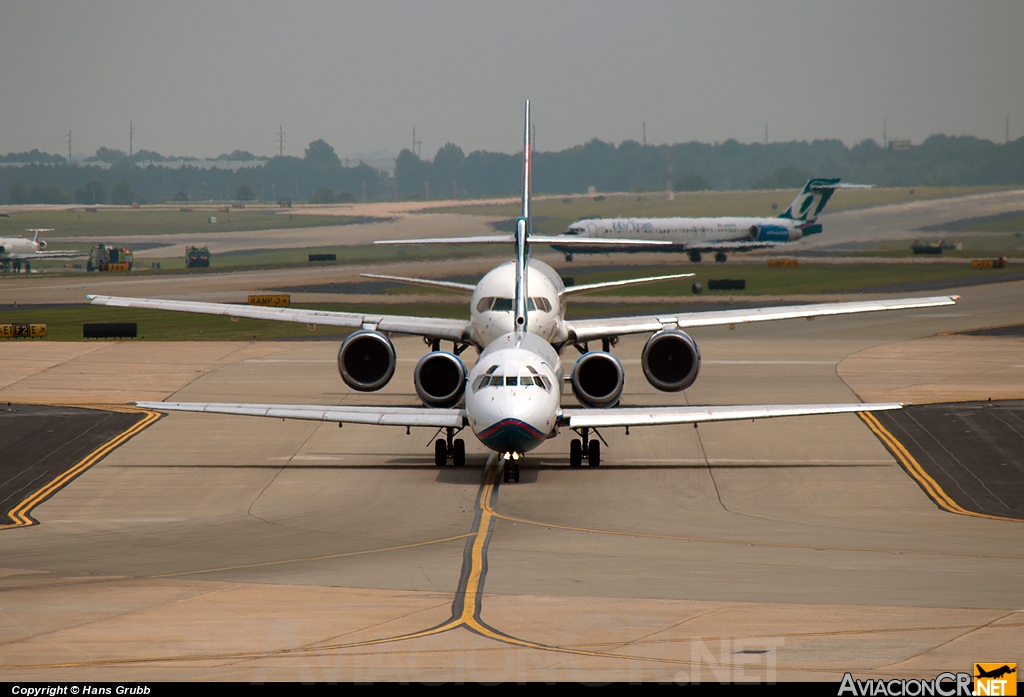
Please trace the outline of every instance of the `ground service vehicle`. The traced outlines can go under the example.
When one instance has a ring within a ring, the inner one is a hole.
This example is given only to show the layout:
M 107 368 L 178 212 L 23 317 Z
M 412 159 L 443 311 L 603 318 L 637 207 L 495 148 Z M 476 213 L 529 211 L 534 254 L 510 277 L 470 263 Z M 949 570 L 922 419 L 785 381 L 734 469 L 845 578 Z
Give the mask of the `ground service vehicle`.
M 133 263 L 133 252 L 126 248 L 118 248 L 111 245 L 99 244 L 91 249 L 87 266 L 87 271 L 116 272 L 127 272 L 131 270 Z
M 208 247 L 200 247 L 188 246 L 185 252 L 185 262 L 186 268 L 206 268 L 210 266 L 210 253 Z

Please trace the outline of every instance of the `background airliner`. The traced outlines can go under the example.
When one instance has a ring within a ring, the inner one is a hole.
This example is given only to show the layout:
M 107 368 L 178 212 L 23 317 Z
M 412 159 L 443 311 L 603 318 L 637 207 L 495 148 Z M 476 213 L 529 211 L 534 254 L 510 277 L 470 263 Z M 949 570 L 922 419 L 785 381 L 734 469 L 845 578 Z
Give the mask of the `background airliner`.
M 88 256 L 88 253 L 68 251 L 45 251 L 47 242 L 38 238 L 40 233 L 53 231 L 53 229 L 28 229 L 27 232 L 34 233 L 33 238 L 29 239 L 20 236 L 16 237 L 0 237 L 0 267 L 5 269 L 12 265 L 17 272 L 24 263 L 26 271 L 31 270 L 31 261 L 45 259 L 78 258 Z
M 714 252 L 716 261 L 726 262 L 727 253 L 769 248 L 822 232 L 822 226 L 815 221 L 837 188 L 871 188 L 864 185 L 840 184 L 838 179 L 819 179 L 810 179 L 786 211 L 777 217 L 645 218 L 614 218 L 581 220 L 568 225 L 564 235 L 597 241 L 610 238 L 635 240 L 632 247 L 618 246 L 613 249 L 599 243 L 591 246 L 575 243 L 569 246 L 559 236 L 551 245 L 564 253 L 567 261 L 571 261 L 574 253 L 661 251 L 686 252 L 693 263 L 701 261 L 702 254 Z
M 453 437 L 467 426 L 481 443 L 504 460 L 504 481 L 518 481 L 521 457 L 566 428 L 581 436 L 570 442 L 569 465 L 600 465 L 600 440 L 590 438 L 592 429 L 896 409 L 899 403 L 857 404 L 618 407 L 624 383 L 623 365 L 609 350 L 617 337 L 629 334 L 652 334 L 641 354 L 642 369 L 650 384 L 666 393 L 684 390 L 696 381 L 702 360 L 696 343 L 683 328 L 954 304 L 957 298 L 949 296 L 569 321 L 565 317 L 565 299 L 571 294 L 604 287 L 679 278 L 682 274 L 566 288 L 553 268 L 530 257 L 530 177 L 529 105 L 527 101 L 524 147 L 522 215 L 517 221 L 515 234 L 502 238 L 515 246 L 514 258 L 487 273 L 476 286 L 428 279 L 384 277 L 471 293 L 468 320 L 260 307 L 215 303 L 101 296 L 88 296 L 93 304 L 266 319 L 356 328 L 340 347 L 337 364 L 343 381 L 354 390 L 370 392 L 383 388 L 394 374 L 397 359 L 390 333 L 425 336 L 432 346 L 414 368 L 414 385 L 423 407 L 137 402 L 139 406 L 166 411 L 188 411 L 321 421 L 444 429 L 446 437 L 435 442 L 435 464 L 465 464 L 465 441 Z M 579 407 L 562 406 L 562 386 L 566 371 Z M 480 355 L 470 371 L 459 356 L 472 345 Z M 583 354 L 568 367 L 560 354 L 567 345 Z M 441 341 L 451 341 L 452 351 L 441 351 Z M 601 341 L 601 350 L 590 350 L 590 343 Z

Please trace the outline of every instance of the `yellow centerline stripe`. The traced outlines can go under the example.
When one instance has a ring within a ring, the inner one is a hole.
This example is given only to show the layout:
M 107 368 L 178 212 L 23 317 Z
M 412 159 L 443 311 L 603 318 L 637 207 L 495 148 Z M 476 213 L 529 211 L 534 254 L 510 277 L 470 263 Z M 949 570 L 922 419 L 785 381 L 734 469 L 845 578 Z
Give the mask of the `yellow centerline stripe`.
M 950 512 L 958 514 L 989 519 L 1016 522 L 1022 522 L 1020 519 L 972 511 L 964 508 L 954 501 L 942 488 L 935 479 L 931 477 L 903 444 L 871 414 L 866 412 L 858 412 L 858 415 L 900 461 L 913 478 L 940 507 Z M 980 556 L 1002 556 L 1000 555 L 976 555 Z
M 33 508 L 102 459 L 112 451 L 159 419 L 161 415 L 154 411 L 116 407 L 84 407 L 101 409 L 109 411 L 142 413 L 146 415 L 143 419 L 98 447 L 70 468 L 63 472 L 31 494 L 7 513 L 13 522 L 8 524 L 0 525 L 0 530 L 30 526 L 38 524 L 29 516 Z

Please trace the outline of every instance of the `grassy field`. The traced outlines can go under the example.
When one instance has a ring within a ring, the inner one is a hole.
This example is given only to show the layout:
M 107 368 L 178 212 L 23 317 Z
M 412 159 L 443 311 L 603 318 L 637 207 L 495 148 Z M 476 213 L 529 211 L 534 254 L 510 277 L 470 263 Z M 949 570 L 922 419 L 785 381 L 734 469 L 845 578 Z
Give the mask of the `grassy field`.
M 562 233 L 568 224 L 584 218 L 633 217 L 772 216 L 780 215 L 796 197 L 798 189 L 773 191 L 689 192 L 675 194 L 673 202 L 666 201 L 663 194 L 605 194 L 602 200 L 579 196 L 533 201 L 534 231 L 542 235 Z M 915 188 L 839 189 L 828 203 L 826 211 L 861 208 L 1005 190 L 1012 187 L 919 187 Z M 436 209 L 430 212 L 512 217 L 519 215 L 519 205 L 473 205 Z
M 180 256 L 137 259 L 134 273 L 158 274 L 175 273 L 190 273 L 199 274 L 230 270 L 263 269 L 309 266 L 334 265 L 443 261 L 448 259 L 483 258 L 507 259 L 507 252 L 491 245 L 472 245 L 454 246 L 408 245 L 383 246 L 370 244 L 319 248 L 271 249 L 239 251 L 211 255 L 210 268 L 185 270 L 183 248 L 173 247 L 174 251 L 181 251 Z M 81 273 L 66 265 L 73 264 L 85 265 L 85 260 L 61 260 L 33 261 L 33 269 L 53 271 L 66 269 L 69 274 Z M 312 253 L 320 254 L 334 253 L 338 259 L 334 262 L 309 262 L 307 256 Z M 63 245 L 61 249 L 77 249 L 88 251 L 91 245 Z M 152 270 L 152 263 L 160 263 L 160 270 Z
M 630 287 L 592 294 L 597 297 L 608 296 L 624 297 L 690 295 L 693 282 L 699 282 L 706 288 L 709 279 L 746 279 L 746 291 L 705 291 L 706 295 L 724 295 L 742 297 L 765 295 L 771 296 L 870 291 L 874 288 L 960 279 L 987 278 L 1009 274 L 1019 274 L 1022 269 L 978 270 L 966 262 L 962 264 L 816 264 L 802 262 L 798 268 L 773 268 L 753 264 L 713 266 L 684 264 L 672 268 L 672 272 L 694 272 L 693 278 Z M 621 270 L 573 276 L 577 284 L 607 281 L 630 277 L 665 274 L 665 267 L 640 268 L 632 267 L 625 271 Z
M 28 235 L 25 230 L 31 228 L 54 228 L 49 236 L 60 237 L 145 235 L 222 232 L 333 226 L 384 220 L 354 216 L 322 216 L 304 215 L 274 208 L 254 209 L 232 209 L 227 212 L 214 207 L 195 208 L 189 212 L 163 208 L 99 208 L 97 212 L 84 212 L 79 209 L 20 212 L 11 212 L 9 217 L 0 217 L 0 236 Z M 209 217 L 216 217 L 217 223 L 209 223 Z

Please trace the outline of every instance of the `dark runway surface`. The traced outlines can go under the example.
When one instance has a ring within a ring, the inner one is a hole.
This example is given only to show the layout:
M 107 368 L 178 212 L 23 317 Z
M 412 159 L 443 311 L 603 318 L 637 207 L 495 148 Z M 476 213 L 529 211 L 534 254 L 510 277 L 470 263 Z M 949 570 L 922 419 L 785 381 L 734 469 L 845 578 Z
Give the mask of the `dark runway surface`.
M 5 402 L 0 409 L 0 525 L 14 523 L 10 512 L 29 497 L 98 448 L 146 417 L 144 413 L 121 412 L 53 406 L 12 405 L 9 412 Z M 58 486 L 34 503 L 39 504 L 62 487 Z
M 955 503 L 972 512 L 1024 520 L 1024 401 L 1003 401 L 918 405 L 895 411 L 875 413 L 876 418 L 904 446 L 923 469 Z M 900 462 L 907 466 L 900 454 L 894 452 Z

